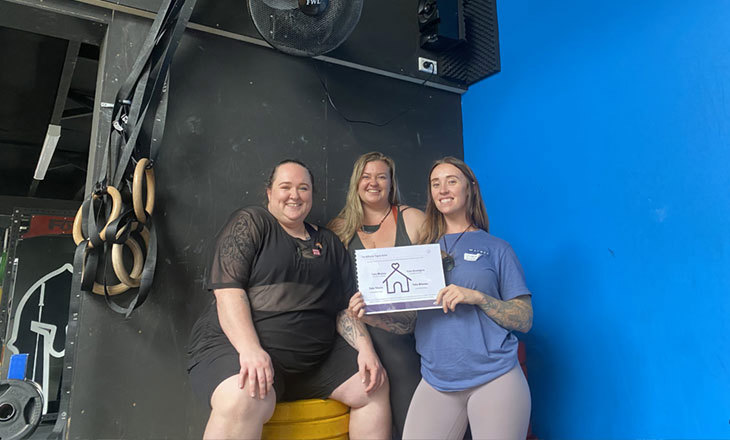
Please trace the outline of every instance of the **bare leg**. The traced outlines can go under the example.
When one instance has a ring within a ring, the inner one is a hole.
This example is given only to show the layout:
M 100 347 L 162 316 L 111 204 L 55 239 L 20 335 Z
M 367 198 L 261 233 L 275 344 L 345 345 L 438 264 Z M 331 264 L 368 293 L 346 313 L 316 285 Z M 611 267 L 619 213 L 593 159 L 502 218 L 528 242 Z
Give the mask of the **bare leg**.
M 203 437 L 205 439 L 260 439 L 263 425 L 272 415 L 275 407 L 276 399 L 273 389 L 263 400 L 250 397 L 247 390 L 248 382 L 242 390 L 238 386 L 238 376 L 234 375 L 223 381 L 215 390 L 211 399 L 212 410 Z
M 529 388 L 521 368 L 518 364 L 512 370 L 497 378 L 473 390 L 470 394 L 467 406 L 473 439 L 522 440 L 526 438 L 531 410 L 531 400 Z
M 387 382 L 377 390 L 369 394 L 365 393 L 365 387 L 362 383 L 359 374 L 356 373 L 334 390 L 330 397 L 351 407 L 350 416 L 349 435 L 351 439 L 391 439 L 391 415 L 389 401 L 389 383 Z

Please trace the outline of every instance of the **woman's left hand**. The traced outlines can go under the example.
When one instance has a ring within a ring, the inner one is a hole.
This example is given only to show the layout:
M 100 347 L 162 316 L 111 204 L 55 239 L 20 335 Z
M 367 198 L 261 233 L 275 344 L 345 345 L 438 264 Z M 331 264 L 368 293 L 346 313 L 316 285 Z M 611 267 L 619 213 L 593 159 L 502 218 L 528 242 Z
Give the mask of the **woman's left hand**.
M 449 310 L 454 311 L 457 304 L 480 304 L 483 300 L 483 294 L 475 290 L 474 290 L 451 284 L 439 291 L 436 300 L 436 304 L 442 305 L 444 313 L 447 313 Z

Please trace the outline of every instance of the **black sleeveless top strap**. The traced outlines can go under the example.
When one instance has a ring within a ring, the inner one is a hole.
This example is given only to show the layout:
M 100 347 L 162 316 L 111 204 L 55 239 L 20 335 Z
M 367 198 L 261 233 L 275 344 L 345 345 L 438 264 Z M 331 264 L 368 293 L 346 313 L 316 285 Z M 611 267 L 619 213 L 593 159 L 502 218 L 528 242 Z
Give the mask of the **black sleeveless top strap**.
M 401 214 L 410 207 L 394 206 L 393 207 L 393 214 L 396 220 L 396 234 L 394 246 L 404 246 L 411 245 L 412 243 L 407 232 L 405 223 L 402 215 Z M 347 248 L 354 262 L 355 250 L 361 249 L 365 249 L 365 247 L 357 233 L 355 233 Z

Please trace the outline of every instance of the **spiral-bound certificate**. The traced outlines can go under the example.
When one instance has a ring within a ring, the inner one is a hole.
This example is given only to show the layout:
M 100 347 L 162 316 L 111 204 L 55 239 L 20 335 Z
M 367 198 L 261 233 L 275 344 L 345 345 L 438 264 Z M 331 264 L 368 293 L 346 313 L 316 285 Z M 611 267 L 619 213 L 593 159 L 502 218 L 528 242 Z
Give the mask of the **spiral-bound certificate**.
M 384 313 L 400 311 L 441 308 L 434 303 L 438 293 L 445 285 L 439 244 L 428 244 L 385 248 L 355 250 L 358 286 L 366 305 L 365 310 L 367 314 Z

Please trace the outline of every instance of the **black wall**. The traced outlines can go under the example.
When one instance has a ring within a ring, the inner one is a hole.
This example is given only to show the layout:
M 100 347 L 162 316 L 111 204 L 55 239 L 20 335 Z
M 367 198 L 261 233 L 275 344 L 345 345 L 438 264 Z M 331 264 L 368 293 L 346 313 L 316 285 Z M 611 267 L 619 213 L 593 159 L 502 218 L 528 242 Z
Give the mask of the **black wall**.
M 264 182 L 272 166 L 284 158 L 300 158 L 313 168 L 317 193 L 310 220 L 320 224 L 335 216 L 343 204 L 353 160 L 362 153 L 380 149 L 397 161 L 399 178 L 406 203 L 421 207 L 425 203 L 426 174 L 433 160 L 444 155 L 463 155 L 460 95 L 308 59 L 290 57 L 266 48 L 188 29 L 173 62 L 168 116 L 163 146 L 157 164 L 157 204 L 154 215 L 160 241 L 154 287 L 148 301 L 127 320 L 107 310 L 103 297 L 83 294 L 70 415 L 69 438 L 200 438 L 207 416 L 208 406 L 192 398 L 185 369 L 187 337 L 192 324 L 211 295 L 201 288 L 210 239 L 236 207 L 264 203 Z M 115 87 L 114 78 L 128 68 L 148 21 L 117 14 L 108 29 L 113 38 L 102 61 L 108 73 L 101 94 L 107 97 Z M 321 81 L 325 83 L 340 114 L 332 108 Z M 371 124 L 346 122 L 346 118 L 387 125 L 380 127 Z
M 466 90 L 464 86 L 445 79 L 418 71 L 417 61 L 419 56 L 438 60 L 439 54 L 420 49 L 420 36 L 417 15 L 418 0 L 365 0 L 359 22 L 348 39 L 339 47 L 325 56 L 393 73 L 431 81 L 437 83 Z M 249 37 L 262 40 L 249 14 L 246 0 L 197 0 L 196 6 L 191 18 L 191 22 Z M 163 0 L 119 0 L 113 2 L 151 12 L 156 12 Z

